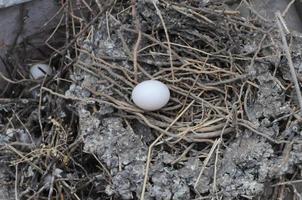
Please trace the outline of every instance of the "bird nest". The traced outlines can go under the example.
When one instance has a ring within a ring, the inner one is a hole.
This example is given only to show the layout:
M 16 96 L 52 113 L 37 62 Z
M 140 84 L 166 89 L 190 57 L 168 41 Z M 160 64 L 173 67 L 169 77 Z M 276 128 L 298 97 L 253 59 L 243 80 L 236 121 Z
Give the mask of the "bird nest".
M 282 54 L 276 24 L 255 20 L 248 21 L 240 16 L 238 11 L 226 10 L 224 6 L 219 3 L 210 3 L 205 7 L 193 3 L 188 5 L 167 1 L 140 1 L 136 6 L 129 3 L 116 3 L 109 13 L 104 10 L 99 23 L 89 27 L 89 34 L 80 41 L 80 56 L 76 64 L 77 74 L 85 72 L 98 78 L 99 83 L 94 81 L 84 81 L 82 87 L 92 93 L 94 101 L 107 104 L 119 110 L 118 115 L 131 119 L 136 119 L 157 131 L 160 137 L 164 137 L 165 141 L 176 143 L 180 141 L 195 142 L 213 142 L 213 138 L 224 136 L 231 137 L 239 134 L 240 130 L 248 128 L 259 134 L 255 125 L 249 121 L 248 108 L 253 102 L 260 86 L 255 78 L 268 70 L 262 69 L 261 64 L 274 66 Z M 135 85 L 149 79 L 159 80 L 167 84 L 171 92 L 171 99 L 167 106 L 157 112 L 145 112 L 134 105 L 131 99 L 131 93 Z M 283 83 L 279 83 L 283 88 L 288 87 Z
M 46 198 L 87 199 L 109 198 L 114 194 L 125 199 L 137 198 L 170 199 L 173 193 L 181 195 L 178 199 L 192 199 L 199 196 L 235 198 L 239 196 L 256 196 L 263 192 L 263 184 L 282 174 L 293 174 L 292 179 L 300 179 L 296 172 L 289 171 L 302 162 L 298 152 L 301 146 L 287 146 L 301 143 L 299 108 L 302 102 L 298 81 L 302 81 L 299 69 L 301 61 L 301 37 L 289 33 L 282 15 L 278 12 L 274 21 L 265 20 L 253 8 L 249 8 L 251 15 L 247 18 L 242 17 L 239 11 L 231 9 L 233 1 L 174 1 L 170 0 L 88 1 L 76 1 L 84 9 L 80 9 L 71 1 L 63 1 L 57 15 L 62 14 L 58 25 L 45 43 L 52 53 L 40 60 L 47 60 L 57 71 L 55 75 L 38 81 L 28 80 L 18 69 L 12 68 L 11 80 L 1 74 L 13 89 L 5 91 L 9 98 L 1 99 L 3 108 L 0 113 L 0 122 L 7 138 L 0 138 L 1 149 L 5 149 L 5 162 L 17 167 L 8 171 L 16 175 L 14 189 L 20 192 L 20 199 Z M 151 79 L 161 81 L 167 85 L 171 94 L 170 100 L 164 108 L 151 112 L 140 110 L 131 99 L 131 91 L 140 82 Z M 143 125 L 140 131 L 149 130 L 141 138 L 132 130 L 138 124 Z M 284 164 L 284 160 L 288 161 L 286 167 L 282 172 L 271 170 Z M 24 66 L 18 59 L 11 59 L 12 66 Z M 171 189 L 174 178 L 182 183 Z M 169 195 L 164 198 L 166 187 Z M 156 156 L 151 153 L 157 147 Z

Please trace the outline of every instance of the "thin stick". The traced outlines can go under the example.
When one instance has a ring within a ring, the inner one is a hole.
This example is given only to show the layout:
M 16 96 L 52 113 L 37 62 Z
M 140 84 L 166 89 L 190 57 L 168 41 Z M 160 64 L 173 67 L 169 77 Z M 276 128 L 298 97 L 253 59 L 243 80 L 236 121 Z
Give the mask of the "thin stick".
M 104 5 L 102 10 L 88 23 L 87 24 L 82 30 L 77 33 L 74 37 L 62 50 L 58 52 L 56 51 L 58 54 L 62 55 L 77 41 L 79 37 L 80 36 L 89 29 L 92 25 L 96 23 L 100 16 L 109 9 L 113 2 L 114 1 L 110 1 L 109 3 Z
M 173 165 L 182 160 L 186 155 L 194 146 L 196 143 L 192 143 L 189 147 L 187 147 L 183 153 L 175 160 L 171 162 L 171 165 Z
M 25 131 L 29 137 L 31 141 L 32 145 L 36 146 L 36 145 L 32 137 L 30 132 L 27 128 L 23 122 L 19 117 L 17 113 L 16 114 L 14 110 L 12 110 L 12 111 L 17 119 L 18 120 L 25 130 Z
M 54 183 L 55 179 L 54 170 L 51 174 L 50 186 L 48 196 L 48 200 L 51 200 L 52 199 L 52 195 L 54 190 Z
M 41 174 L 43 174 L 44 173 L 42 169 L 39 167 L 33 162 L 28 159 L 19 151 L 15 148 L 10 145 L 11 144 L 6 144 L 5 146 L 11 150 L 24 160 L 24 161 L 29 163 L 29 165 L 35 169 Z
M 162 134 L 158 136 L 156 140 L 149 146 L 147 158 L 148 158 L 146 164 L 145 174 L 144 179 L 143 186 L 141 194 L 140 200 L 144 200 L 146 186 L 148 181 L 148 176 L 150 165 L 152 153 L 152 150 L 155 145 L 164 135 L 163 132 Z
M 217 166 L 219 153 L 220 145 L 219 143 L 218 146 L 216 150 L 215 163 L 214 171 L 213 184 L 213 191 L 216 195 L 217 200 L 218 199 L 217 192 L 217 184 L 216 186 L 217 182 L 216 184 L 217 179 L 216 181 L 217 177 Z
M 19 200 L 18 189 L 18 164 L 16 164 L 15 169 L 16 170 L 15 175 L 15 200 Z
M 288 141 L 282 140 L 275 140 L 267 135 L 259 131 L 255 128 L 250 125 L 252 123 L 246 120 L 240 119 L 238 119 L 238 125 L 239 125 L 248 129 L 254 133 L 263 137 L 272 142 L 277 144 L 288 143 Z
M 292 180 L 294 181 L 289 181 L 277 183 L 278 184 L 271 185 L 271 187 L 274 187 L 282 185 L 288 185 L 293 184 L 302 183 L 302 180 Z
M 109 171 L 106 167 L 98 158 L 94 153 L 91 153 L 93 156 L 101 166 L 106 173 L 107 173 L 108 177 L 110 177 L 111 180 L 112 178 L 112 177 Z
M 217 139 L 216 139 L 206 159 L 205 160 L 203 165 L 201 169 L 197 179 L 194 185 L 195 190 L 198 185 L 200 179 L 206 166 L 208 163 L 211 157 L 214 152 L 214 151 L 218 145 L 219 144 L 221 143 L 222 139 L 221 138 Z
M 280 31 L 281 36 L 284 48 L 284 52 L 285 51 L 289 66 L 292 78 L 292 80 L 294 84 L 297 95 L 297 96 L 299 103 L 301 113 L 299 114 L 302 114 L 302 98 L 300 89 L 296 74 L 293 63 L 290 52 L 284 32 L 280 20 L 281 22 L 283 18 L 280 12 L 277 12 L 276 14 L 277 20 L 277 24 Z
M 243 1 L 252 12 L 258 17 L 262 20 L 266 22 L 268 21 L 268 20 L 257 12 L 255 8 L 254 10 L 254 7 L 245 0 Z
M 156 144 L 164 135 L 164 133 L 162 133 L 162 134 L 158 136 L 156 140 L 150 145 L 148 151 L 148 155 L 146 165 L 144 180 L 140 200 L 144 200 L 145 192 L 146 187 L 148 179 L 148 176 L 150 165 L 152 153 L 153 148 Z M 178 120 L 192 105 L 195 101 L 194 99 L 173 121 L 165 130 L 166 131 L 168 131 Z
M 43 143 L 45 138 L 42 122 L 41 117 L 41 114 L 42 110 L 41 112 L 42 102 L 43 92 L 42 88 L 46 80 L 47 76 L 45 76 L 42 83 L 41 83 L 39 98 L 38 113 L 38 120 L 40 128 L 41 134 L 41 139 Z
M 292 1 L 288 3 L 287 7 L 285 9 L 282 14 L 282 16 L 285 16 L 286 15 L 288 11 L 295 2 L 297 0 L 292 0 Z
M 157 14 L 159 17 L 163 26 L 167 41 L 168 46 L 168 50 L 170 61 L 171 70 L 172 76 L 172 80 L 175 80 L 175 77 L 173 67 L 174 69 L 173 64 L 173 60 L 171 46 L 169 35 L 163 18 L 159 9 L 156 4 L 156 1 L 154 0 L 152 2 L 156 10 Z
M 138 62 L 137 60 L 139 48 L 141 40 L 142 33 L 140 27 L 140 25 L 136 10 L 136 0 L 132 0 L 131 2 L 132 6 L 132 13 L 133 17 L 135 20 L 135 24 L 136 30 L 138 34 L 137 40 L 134 47 L 133 52 L 133 61 L 134 75 L 134 79 L 137 83 L 138 75 Z

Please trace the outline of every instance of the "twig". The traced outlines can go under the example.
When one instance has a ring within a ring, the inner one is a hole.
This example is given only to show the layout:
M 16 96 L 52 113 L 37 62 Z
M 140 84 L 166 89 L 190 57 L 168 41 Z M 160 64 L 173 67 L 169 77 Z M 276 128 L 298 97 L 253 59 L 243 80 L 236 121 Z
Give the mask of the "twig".
M 29 163 L 29 165 L 30 165 L 35 169 L 41 174 L 43 174 L 43 170 L 35 164 L 29 160 L 25 158 L 25 156 L 19 151 L 10 145 L 8 144 L 5 145 L 5 146 L 14 152 L 20 157 Z
M 64 49 L 56 53 L 60 54 L 58 55 L 63 55 L 77 40 L 79 36 L 80 36 L 89 29 L 92 25 L 96 23 L 96 22 L 99 18 L 99 17 L 105 13 L 107 9 L 109 9 L 113 2 L 112 0 L 108 3 L 109 4 L 104 5 L 103 9 L 90 21 L 89 22 L 82 30 L 77 33 L 71 41 L 71 42 L 68 43 L 64 48 Z
M 276 12 L 277 18 L 277 24 L 279 28 L 278 20 L 279 21 L 280 19 L 280 23 L 282 26 L 281 27 L 283 27 L 285 31 L 285 34 L 289 34 L 290 32 L 287 26 L 285 19 L 282 17 L 280 11 L 278 15 L 277 13 L 279 12 Z M 279 14 L 281 16 L 279 19 Z M 280 29 L 284 30 L 282 28 Z
M 16 114 L 14 110 L 13 112 L 14 114 L 17 119 L 23 127 L 25 130 L 25 131 L 30 139 L 31 140 L 31 144 L 34 146 L 36 146 L 36 145 L 32 137 L 30 132 L 23 122 L 20 118 L 17 113 Z
M 24 99 L 26 98 L 21 99 L 7 98 L 0 98 L 0 104 L 6 104 L 6 103 L 10 104 L 14 103 L 23 104 L 36 103 L 39 102 L 35 99 Z
M 38 117 L 39 125 L 41 133 L 41 139 L 43 143 L 45 138 L 42 122 L 41 115 L 42 109 L 41 111 L 42 103 L 43 92 L 42 88 L 45 82 L 47 76 L 45 76 L 42 83 L 41 82 L 41 86 L 39 92 L 39 98 L 38 113 Z
M 252 12 L 258 17 L 262 20 L 266 22 L 268 22 L 268 20 L 257 12 L 253 7 L 253 6 L 249 4 L 246 0 L 243 0 L 243 1 Z
M 169 36 L 168 31 L 163 18 L 161 12 L 156 4 L 156 1 L 154 0 L 152 0 L 152 2 L 156 10 L 157 14 L 159 17 L 163 26 L 167 41 L 168 45 L 168 51 L 170 60 L 170 64 L 172 76 L 172 80 L 175 80 L 175 75 L 173 69 L 174 68 L 173 65 L 173 60 L 171 46 L 170 40 Z
M 155 141 L 153 141 L 153 143 L 149 146 L 148 151 L 147 160 L 145 168 L 144 180 L 141 194 L 140 199 L 140 200 L 144 200 L 145 194 L 145 192 L 149 176 L 149 171 L 151 159 L 152 153 L 153 148 L 158 141 L 165 135 L 163 133 L 159 135 Z
M 48 182 L 49 186 L 48 200 L 51 200 L 52 199 L 52 195 L 54 190 L 55 174 L 54 175 L 55 165 L 52 169 L 51 175 L 51 179 L 49 184 Z
M 101 166 L 108 176 L 108 178 L 109 176 L 111 180 L 112 178 L 112 177 L 109 171 L 106 166 L 102 163 L 94 153 L 92 153 L 93 156 L 96 160 Z
M 15 169 L 16 170 L 15 175 L 15 200 L 19 200 L 18 189 L 18 164 L 16 164 Z
M 297 0 L 291 0 L 293 1 L 289 2 L 287 6 L 282 13 L 282 15 L 284 18 L 290 8 L 295 2 Z
M 142 34 L 140 26 L 140 23 L 137 15 L 136 8 L 136 0 L 131 0 L 132 6 L 132 13 L 135 23 L 136 30 L 138 34 L 137 40 L 134 47 L 133 52 L 133 59 L 134 75 L 134 79 L 137 83 L 138 73 L 138 63 L 137 61 L 139 48 L 141 40 Z
M 290 143 L 288 141 L 282 140 L 275 140 L 269 136 L 265 134 L 260 132 L 255 128 L 251 126 L 251 122 L 247 121 L 248 120 L 238 119 L 238 125 L 239 125 L 246 128 L 255 133 L 265 138 L 271 142 L 278 144 L 286 143 Z
M 302 180 L 293 180 L 291 181 L 279 182 L 279 183 L 271 185 L 271 187 L 274 187 L 282 185 L 289 185 L 293 184 L 302 183 Z
M 186 156 L 187 153 L 194 147 L 195 143 L 191 143 L 193 144 L 190 144 L 190 146 L 186 148 L 186 149 L 178 158 L 171 162 L 172 166 L 173 165 L 182 160 L 184 156 Z
M 29 82 L 34 82 L 32 80 L 28 79 L 24 79 L 16 81 L 12 80 L 7 77 L 1 72 L 0 73 L 0 77 L 6 81 L 12 84 L 19 84 Z
M 297 95 L 298 100 L 300 108 L 301 113 L 300 114 L 301 116 L 302 112 L 302 97 L 300 88 L 295 70 L 291 56 L 291 55 L 287 42 L 286 37 L 283 31 L 283 29 L 281 23 L 281 19 L 283 19 L 283 18 L 280 12 L 277 12 L 276 15 L 278 27 L 280 31 L 281 36 L 283 44 L 284 51 L 285 51 L 292 78 L 292 80 L 294 84 Z
M 293 184 L 292 187 L 294 191 L 295 196 L 297 196 L 297 199 L 300 200 L 302 199 L 302 194 L 301 194 L 299 189 L 299 192 Z
M 158 136 L 158 137 L 149 147 L 148 151 L 148 155 L 146 165 L 144 180 L 141 194 L 140 199 L 140 200 L 144 200 L 146 187 L 148 181 L 149 175 L 149 171 L 151 160 L 152 152 L 153 148 L 156 144 L 164 135 L 163 132 L 162 134 Z M 173 121 L 165 130 L 166 131 L 168 131 L 179 119 L 192 105 L 195 101 L 194 99 Z
M 218 159 L 220 147 L 220 144 L 218 144 L 218 146 L 216 150 L 215 162 L 214 166 L 214 170 L 213 183 L 213 191 L 217 196 L 217 187 L 216 183 L 217 185 L 217 179 L 216 181 L 217 177 L 217 171 Z M 218 199 L 218 195 L 216 198 Z
M 219 139 L 216 139 L 206 159 L 204 160 L 203 165 L 201 169 L 197 179 L 194 185 L 195 190 L 196 189 L 199 183 L 199 182 L 204 170 L 205 170 L 205 168 L 209 161 L 216 148 L 221 142 L 222 141 L 221 138 L 217 138 Z
M 230 128 L 225 128 L 221 130 L 210 132 L 205 132 L 198 134 L 194 133 L 196 134 L 194 134 L 187 137 L 191 139 L 194 141 L 196 139 L 208 139 L 217 137 L 221 135 L 229 134 L 233 132 L 234 132 L 235 129 L 232 127 L 228 127 Z

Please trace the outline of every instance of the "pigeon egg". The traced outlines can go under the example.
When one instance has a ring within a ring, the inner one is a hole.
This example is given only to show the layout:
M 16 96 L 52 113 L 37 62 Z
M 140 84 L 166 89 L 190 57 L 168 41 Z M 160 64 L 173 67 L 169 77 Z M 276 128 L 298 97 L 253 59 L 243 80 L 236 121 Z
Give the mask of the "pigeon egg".
M 168 102 L 170 98 L 170 92 L 167 86 L 163 83 L 159 81 L 155 80 L 148 80 L 140 83 L 133 89 L 132 94 L 132 99 L 135 104 L 140 108 L 147 111 L 152 111 L 157 110 L 165 106 Z
M 41 63 L 33 65 L 30 69 L 30 74 L 33 79 L 39 79 L 45 77 L 46 75 L 50 75 L 52 74 L 52 70 L 50 66 L 46 64 L 42 64 Z

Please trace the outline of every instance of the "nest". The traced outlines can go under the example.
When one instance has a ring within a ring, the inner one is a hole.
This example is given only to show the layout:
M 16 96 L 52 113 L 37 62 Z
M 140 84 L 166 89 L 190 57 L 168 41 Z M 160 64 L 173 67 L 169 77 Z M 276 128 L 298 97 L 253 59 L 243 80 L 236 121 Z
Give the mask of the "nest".
M 216 170 L 220 144 L 226 144 L 245 134 L 262 139 L 259 143 L 257 139 L 253 139 L 253 145 L 262 147 L 270 143 L 283 151 L 283 144 L 287 144 L 294 137 L 285 133 L 290 125 L 301 121 L 298 108 L 301 103 L 297 80 L 289 73 L 288 64 L 293 69 L 296 61 L 301 61 L 299 50 L 301 43 L 300 38 L 283 32 L 286 28 L 280 15 L 276 23 L 262 18 L 252 9 L 249 19 L 241 17 L 237 10 L 230 10 L 232 1 L 206 1 L 134 0 L 130 1 L 93 1 L 80 3 L 83 9 L 75 9 L 71 0 L 64 3 L 58 13 L 63 13 L 61 20 L 47 41 L 46 46 L 52 51 L 49 57 L 40 57 L 43 61 L 47 60 L 58 71 L 55 75 L 40 82 L 26 79 L 24 74 L 12 72 L 9 78 L 5 78 L 13 90 L 5 90 L 7 99 L 2 99 L 4 111 L 0 113 L 3 132 L 13 136 L 0 146 L 10 158 L 5 161 L 13 166 L 21 165 L 26 169 L 36 171 L 35 175 L 26 174 L 22 176 L 24 180 L 19 198 L 50 198 L 56 195 L 68 199 L 76 199 L 85 198 L 95 191 L 92 186 L 100 177 L 95 175 L 96 169 L 91 166 L 91 162 L 102 165 L 102 182 L 111 182 L 112 176 L 96 155 L 82 152 L 83 139 L 79 129 L 78 111 L 84 103 L 86 109 L 94 113 L 106 106 L 110 111 L 104 111 L 103 115 L 117 116 L 129 122 L 137 121 L 152 129 L 152 134 L 157 137 L 145 142 L 149 148 L 146 160 L 144 180 L 139 189 L 142 200 L 148 187 L 148 176 L 155 146 L 162 145 L 158 150 L 164 149 L 179 158 L 168 164 L 174 165 L 185 158 L 193 148 L 195 158 L 204 158 L 202 166 L 193 186 L 199 192 L 196 188 L 207 165 L 211 162 Z M 171 98 L 166 107 L 154 112 L 146 112 L 136 107 L 131 99 L 131 92 L 138 83 L 149 79 L 160 80 L 170 88 Z M 61 169 L 68 171 L 76 171 L 73 178 L 65 180 Z M 7 62 L 14 66 L 20 66 L 29 60 L 23 60 L 19 63 L 14 59 Z M 18 53 L 27 44 L 18 46 Z M 219 191 L 209 191 L 214 197 Z M 63 28 L 61 24 L 65 16 L 66 23 Z M 102 192 L 104 199 L 109 192 Z M 212 159 L 216 149 L 216 161 Z M 7 128 L 16 127 L 21 129 L 12 130 Z M 254 149 L 248 147 L 247 154 Z M 37 48 L 45 47 L 44 43 Z M 48 43 L 52 39 L 53 45 Z M 21 119 L 28 119 L 25 123 Z M 275 126 L 278 122 L 277 132 Z M 55 195 L 54 188 L 58 190 Z M 235 142 L 235 146 L 241 142 Z
M 275 31 L 274 25 L 260 21 L 249 21 L 239 16 L 239 11 L 225 10 L 222 5 L 215 3 L 206 7 L 182 4 L 164 1 L 151 2 L 140 2 L 137 7 L 130 4 L 118 3 L 114 6 L 109 15 L 103 18 L 98 26 L 91 27 L 88 37 L 84 39 L 79 60 L 76 64 L 79 70 L 78 75 L 84 71 L 105 81 L 106 89 L 97 85 L 91 84 L 81 85 L 95 96 L 93 100 L 113 106 L 119 110 L 119 115 L 131 119 L 136 119 L 145 124 L 164 136 L 166 142 L 176 143 L 183 140 L 189 142 L 214 142 L 210 139 L 228 134 L 239 135 L 238 126 L 254 130 L 252 123 L 248 123 L 248 118 L 246 109 L 256 94 L 260 85 L 253 79 L 262 72 L 253 66 L 269 62 L 273 64 L 280 54 L 280 48 L 272 43 L 278 36 Z M 130 99 L 132 89 L 140 82 L 149 79 L 159 80 L 167 84 L 172 94 L 172 98 L 166 107 L 157 112 L 145 112 L 137 108 Z

